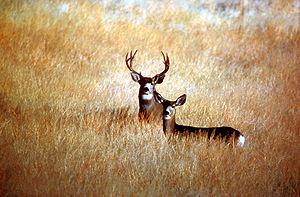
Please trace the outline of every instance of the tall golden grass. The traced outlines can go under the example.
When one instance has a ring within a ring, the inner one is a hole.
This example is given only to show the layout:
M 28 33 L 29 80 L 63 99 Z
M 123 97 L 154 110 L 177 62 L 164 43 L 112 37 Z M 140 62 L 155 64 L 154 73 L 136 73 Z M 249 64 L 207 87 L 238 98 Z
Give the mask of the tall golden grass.
M 287 29 L 271 21 L 262 29 L 258 28 L 244 30 L 225 23 L 215 27 L 190 13 L 174 9 L 149 15 L 143 24 L 135 24 L 125 20 L 118 20 L 113 23 L 104 23 L 102 19 L 106 11 L 101 5 L 82 1 L 69 3 L 69 11 L 65 13 L 54 12 L 52 6 L 56 7 L 61 1 L 54 1 L 46 4 L 42 1 L 7 1 L 1 2 L 0 35 L 0 196 L 59 196 L 64 195 L 138 196 L 297 196 L 300 192 L 300 160 L 299 87 L 300 39 L 299 28 Z M 124 61 L 125 53 L 132 49 L 139 49 L 135 62 L 136 68 L 146 75 L 153 75 L 163 69 L 161 50 L 169 54 L 171 65 L 164 82 L 156 88 L 164 97 L 173 100 L 183 93 L 187 93 L 187 103 L 177 110 L 177 123 L 198 126 L 214 126 L 229 125 L 243 132 L 246 137 L 246 146 L 241 149 L 232 149 L 223 144 L 207 144 L 200 140 L 182 139 L 169 144 L 162 132 L 162 124 L 156 123 L 143 125 L 139 123 L 137 117 L 138 103 L 137 99 L 138 85 L 132 81 Z M 173 22 L 180 22 L 188 27 L 187 33 L 170 27 Z M 130 13 L 138 15 L 138 11 Z

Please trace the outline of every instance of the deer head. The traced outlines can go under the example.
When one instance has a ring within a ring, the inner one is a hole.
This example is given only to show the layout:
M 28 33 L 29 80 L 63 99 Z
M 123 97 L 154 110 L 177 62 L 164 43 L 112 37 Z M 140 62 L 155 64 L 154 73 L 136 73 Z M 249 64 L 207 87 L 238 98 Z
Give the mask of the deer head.
M 133 80 L 134 81 L 139 83 L 140 85 L 139 96 L 140 94 L 143 98 L 142 99 L 148 100 L 152 99 L 153 95 L 153 94 L 155 91 L 155 86 L 156 84 L 160 84 L 163 82 L 165 75 L 165 74 L 169 69 L 169 58 L 167 54 L 166 53 L 166 57 L 163 52 L 161 52 L 163 56 L 163 62 L 165 66 L 165 70 L 158 74 L 157 74 L 153 77 L 145 77 L 140 73 L 136 72 L 132 67 L 132 63 L 135 56 L 137 52 L 137 49 L 134 53 L 130 52 L 129 57 L 127 52 L 125 60 L 128 68 L 131 72 L 131 76 Z
M 175 117 L 176 107 L 178 107 L 182 105 L 186 102 L 186 95 L 184 94 L 177 98 L 176 101 L 170 101 L 163 98 L 159 93 L 155 93 L 154 96 L 156 101 L 161 104 L 163 105 L 163 118 L 164 120 L 168 120 Z

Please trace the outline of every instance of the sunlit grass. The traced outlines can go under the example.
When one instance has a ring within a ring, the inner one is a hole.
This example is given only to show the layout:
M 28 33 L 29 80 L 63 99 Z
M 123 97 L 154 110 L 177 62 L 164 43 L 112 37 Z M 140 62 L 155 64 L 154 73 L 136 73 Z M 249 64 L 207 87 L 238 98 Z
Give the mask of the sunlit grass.
M 299 29 L 290 30 L 271 21 L 263 28 L 246 29 L 232 28 L 227 24 L 212 26 L 201 18 L 193 19 L 193 14 L 177 10 L 148 16 L 144 24 L 135 24 L 125 20 L 107 24 L 101 20 L 106 11 L 101 5 L 84 2 L 69 4 L 68 13 L 54 11 L 59 2 L 46 4 L 40 1 L 33 3 L 2 3 L 0 22 L 0 118 L 0 195 L 33 195 L 135 195 L 158 196 L 188 195 L 269 196 L 295 196 L 299 191 L 299 90 L 299 76 L 300 38 Z M 231 126 L 241 131 L 248 139 L 244 149 L 232 149 L 224 145 L 206 144 L 203 140 L 183 139 L 168 142 L 162 132 L 162 125 L 156 123 L 145 125 L 137 122 L 138 102 L 137 98 L 138 84 L 132 81 L 124 62 L 125 54 L 132 49 L 139 49 L 135 62 L 136 69 L 146 75 L 152 76 L 164 68 L 160 51 L 168 52 L 171 63 L 170 68 L 163 83 L 156 88 L 164 97 L 173 100 L 183 93 L 187 93 L 187 103 L 177 110 L 177 123 L 199 126 Z M 187 32 L 171 27 L 175 23 L 181 23 L 187 26 Z

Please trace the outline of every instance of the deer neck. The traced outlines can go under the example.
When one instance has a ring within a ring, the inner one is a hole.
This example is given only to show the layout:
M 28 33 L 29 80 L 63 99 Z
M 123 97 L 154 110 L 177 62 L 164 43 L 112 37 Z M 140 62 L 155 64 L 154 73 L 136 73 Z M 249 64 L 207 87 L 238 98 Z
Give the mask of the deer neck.
M 143 94 L 141 91 L 139 94 L 139 98 L 140 110 L 145 111 L 152 110 L 156 103 L 154 98 L 153 94 Z
M 163 118 L 163 130 L 165 134 L 174 132 L 176 129 L 175 115 L 169 119 L 167 119 Z

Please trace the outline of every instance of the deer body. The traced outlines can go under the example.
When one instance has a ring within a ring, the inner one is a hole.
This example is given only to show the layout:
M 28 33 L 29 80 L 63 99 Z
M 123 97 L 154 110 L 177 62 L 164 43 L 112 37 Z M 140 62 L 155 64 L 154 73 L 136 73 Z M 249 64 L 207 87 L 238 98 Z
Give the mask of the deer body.
M 214 127 L 206 128 L 196 127 L 181 125 L 177 124 L 175 120 L 175 107 L 177 107 L 184 104 L 186 100 L 186 95 L 181 96 L 175 101 L 169 101 L 165 99 L 158 93 L 154 95 L 157 102 L 161 103 L 163 106 L 163 130 L 166 135 L 170 134 L 183 135 L 188 135 L 193 134 L 204 137 L 208 140 L 218 140 L 223 141 L 227 143 L 238 144 L 239 146 L 243 146 L 245 142 L 245 137 L 237 130 L 233 128 L 224 126 L 222 127 Z
M 165 67 L 164 71 L 158 74 L 153 77 L 146 77 L 142 76 L 142 74 L 135 71 L 132 67 L 132 62 L 137 51 L 135 51 L 133 55 L 131 50 L 130 56 L 126 55 L 125 61 L 128 68 L 131 72 L 131 76 L 134 81 L 139 83 L 140 85 L 138 97 L 139 103 L 139 112 L 138 116 L 140 121 L 145 121 L 149 122 L 153 120 L 157 120 L 157 121 L 161 120 L 162 110 L 163 112 L 163 106 L 154 99 L 154 94 L 156 94 L 155 86 L 156 84 L 160 84 L 163 82 L 165 75 L 169 68 L 169 59 L 167 53 L 166 56 L 162 53 L 164 61 Z

